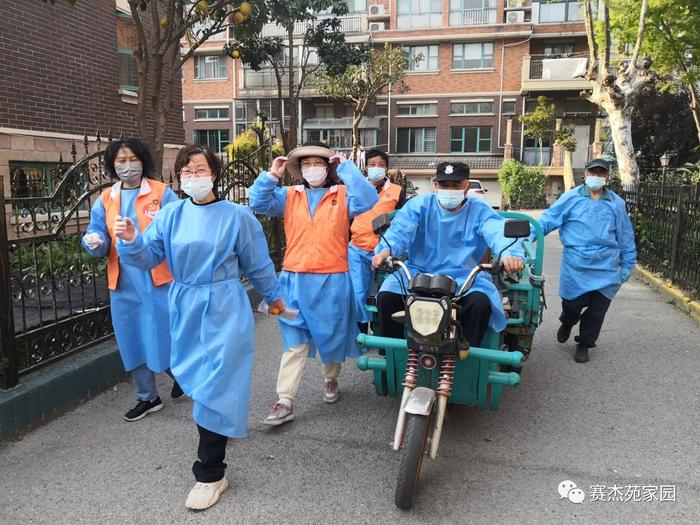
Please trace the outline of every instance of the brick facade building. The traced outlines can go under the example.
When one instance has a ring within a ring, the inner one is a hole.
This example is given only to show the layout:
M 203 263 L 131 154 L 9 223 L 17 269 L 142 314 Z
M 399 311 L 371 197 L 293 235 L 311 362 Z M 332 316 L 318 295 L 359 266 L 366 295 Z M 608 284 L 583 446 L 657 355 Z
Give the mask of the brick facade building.
M 135 67 L 133 61 L 133 39 L 128 6 L 121 0 L 96 0 L 78 3 L 72 7 L 66 3 L 46 4 L 0 0 L 0 94 L 0 175 L 5 179 L 5 193 L 10 194 L 10 171 L 13 166 L 32 166 L 36 171 L 48 164 L 55 166 L 60 156 L 65 160 L 69 159 L 72 142 L 81 143 L 86 133 L 93 141 L 98 129 L 104 140 L 109 132 L 115 137 L 136 135 L 136 119 Z M 176 111 L 170 116 L 166 141 L 174 146 L 182 143 L 184 139 L 180 111 Z M 166 148 L 165 166 L 172 164 L 174 148 Z

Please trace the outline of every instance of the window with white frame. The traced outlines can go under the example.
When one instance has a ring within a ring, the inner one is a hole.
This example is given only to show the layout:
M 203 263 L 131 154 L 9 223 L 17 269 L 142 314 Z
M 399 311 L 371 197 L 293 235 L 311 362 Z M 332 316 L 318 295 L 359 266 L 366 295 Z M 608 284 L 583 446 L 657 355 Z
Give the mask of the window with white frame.
M 347 0 L 348 13 L 356 13 L 363 12 L 367 11 L 367 0 Z
M 502 106 L 502 113 L 505 115 L 512 115 L 516 113 L 516 101 L 514 100 L 504 100 Z
M 450 138 L 450 151 L 453 153 L 485 153 L 491 151 L 492 131 L 492 127 L 452 127 Z
M 227 79 L 227 57 L 223 55 L 196 55 L 195 66 L 195 79 L 199 80 L 218 79 Z
M 217 108 L 195 108 L 195 120 L 229 120 L 229 108 L 225 107 L 219 107 Z
M 425 45 L 423 46 L 404 46 L 403 50 L 407 55 L 408 61 L 408 71 L 437 71 L 439 68 L 439 45 Z M 414 59 L 420 55 L 420 60 L 416 63 Z
M 463 70 L 471 69 L 492 68 L 494 63 L 493 50 L 493 43 L 487 42 L 477 43 L 453 44 L 452 69 Z
M 380 116 L 384 117 L 388 116 L 388 104 L 386 103 L 377 103 L 376 108 L 376 116 L 380 117 Z
M 539 22 L 543 23 L 550 22 L 579 21 L 583 19 L 583 12 L 581 4 L 578 0 L 566 0 L 568 1 L 541 2 L 539 6 Z
M 436 128 L 397 128 L 397 153 L 436 153 Z
M 489 114 L 493 114 L 493 101 L 459 101 L 450 103 L 450 113 L 454 115 L 470 115 Z
M 450 0 L 449 26 L 464 25 L 491 24 L 496 23 L 496 0 Z
M 315 105 L 315 118 L 334 118 L 334 106 L 329 104 L 327 105 Z
M 438 27 L 442 26 L 442 0 L 397 0 L 397 29 L 410 29 L 415 28 Z
M 397 116 L 437 116 L 438 111 L 438 107 L 437 103 L 414 103 L 404 104 L 402 103 L 397 105 Z
M 194 143 L 196 144 L 205 146 L 217 152 L 223 152 L 225 146 L 229 144 L 230 140 L 230 134 L 228 129 L 224 130 L 194 130 L 193 139 Z

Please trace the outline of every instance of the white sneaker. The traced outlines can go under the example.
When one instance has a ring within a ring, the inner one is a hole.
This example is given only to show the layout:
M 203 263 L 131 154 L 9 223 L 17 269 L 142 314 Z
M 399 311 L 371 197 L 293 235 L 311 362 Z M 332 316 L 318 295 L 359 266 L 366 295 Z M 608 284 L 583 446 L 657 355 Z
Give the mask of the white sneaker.
M 201 482 L 197 482 L 191 490 L 187 498 L 185 505 L 188 509 L 203 510 L 211 507 L 219 500 L 220 496 L 228 487 L 228 482 L 225 477 L 216 482 L 207 483 Z

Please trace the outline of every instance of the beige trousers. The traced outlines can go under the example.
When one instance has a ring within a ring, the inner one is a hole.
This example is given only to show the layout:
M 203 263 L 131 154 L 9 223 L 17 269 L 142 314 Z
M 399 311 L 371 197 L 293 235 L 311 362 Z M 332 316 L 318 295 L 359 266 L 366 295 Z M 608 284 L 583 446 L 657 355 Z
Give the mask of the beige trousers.
M 302 374 L 308 358 L 308 342 L 304 344 L 292 347 L 282 354 L 276 389 L 279 397 L 283 397 L 292 400 L 298 392 L 300 386 Z M 322 370 L 325 381 L 335 380 L 339 377 L 341 369 L 341 363 L 332 363 L 328 364 L 323 364 Z

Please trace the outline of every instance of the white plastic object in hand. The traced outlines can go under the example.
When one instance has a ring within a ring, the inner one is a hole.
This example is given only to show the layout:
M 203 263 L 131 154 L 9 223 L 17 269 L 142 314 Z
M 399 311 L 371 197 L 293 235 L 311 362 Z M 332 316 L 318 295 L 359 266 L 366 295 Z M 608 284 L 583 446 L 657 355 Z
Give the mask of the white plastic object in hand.
M 283 312 L 279 314 L 274 313 L 270 313 L 270 309 L 268 304 L 264 301 L 260 303 L 257 309 L 258 312 L 270 315 L 278 316 L 284 319 L 292 321 L 296 319 L 300 310 L 286 306 Z
M 99 234 L 94 232 L 85 235 L 84 237 L 85 243 L 89 248 L 93 250 L 104 243 Z

